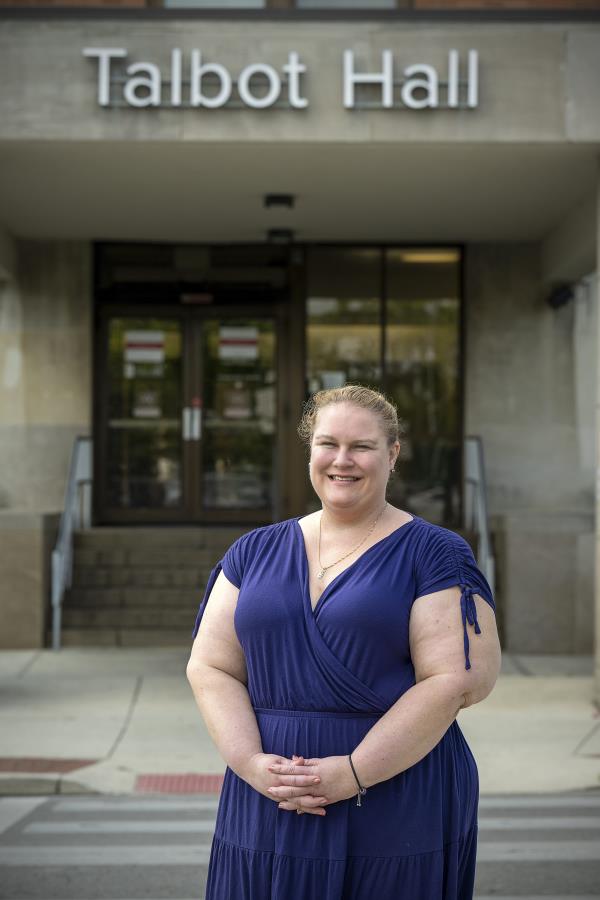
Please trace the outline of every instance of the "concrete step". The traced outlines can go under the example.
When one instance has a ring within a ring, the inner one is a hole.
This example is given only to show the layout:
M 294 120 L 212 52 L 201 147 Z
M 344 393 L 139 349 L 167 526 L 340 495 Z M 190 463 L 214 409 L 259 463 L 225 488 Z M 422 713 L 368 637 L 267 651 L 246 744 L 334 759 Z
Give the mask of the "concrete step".
M 115 588 L 81 588 L 73 589 L 66 595 L 64 608 L 69 609 L 97 607 L 101 608 L 105 607 L 122 608 L 156 607 L 169 608 L 197 606 L 202 598 L 205 584 L 196 589 L 168 588 L 141 588 L 137 587 Z
M 75 549 L 124 549 L 146 547 L 195 550 L 219 548 L 227 549 L 237 538 L 254 527 L 250 525 L 228 526 L 215 525 L 200 527 L 145 527 L 141 526 L 119 527 L 98 527 L 76 532 L 74 536 Z
M 193 623 L 190 628 L 182 629 L 175 629 L 171 628 L 153 631 L 154 630 L 136 629 L 121 629 L 118 634 L 118 638 L 121 646 L 172 646 L 185 647 L 191 649 L 193 641 L 192 634 L 191 635 Z
M 203 566 L 151 568 L 147 567 L 87 566 L 81 566 L 77 556 L 73 577 L 73 588 L 99 588 L 142 587 L 149 588 L 166 587 L 198 589 L 206 584 L 212 567 L 208 565 Z
M 61 643 L 63 647 L 101 646 L 119 646 L 142 647 L 164 646 L 191 647 L 193 641 L 190 629 L 131 629 L 95 628 L 91 629 L 81 628 L 62 628 Z M 52 634 L 47 632 L 47 647 L 52 645 Z
M 163 567 L 192 568 L 202 566 L 212 568 L 224 554 L 227 548 L 192 549 L 188 548 L 166 549 L 150 546 L 134 548 L 126 548 L 110 547 L 103 549 L 96 547 L 89 546 L 84 548 L 75 548 L 74 559 L 76 567 L 142 567 L 150 569 Z
M 119 646 L 118 633 L 116 629 L 111 629 L 67 628 L 63 626 L 61 629 L 61 646 L 68 647 L 91 646 Z M 46 646 L 52 646 L 52 636 L 50 632 L 47 632 L 46 641 Z
M 63 611 L 62 644 L 68 646 L 191 646 L 194 620 L 211 571 L 232 543 L 253 526 L 161 527 L 132 527 L 101 527 L 79 532 L 74 535 L 74 562 L 73 585 L 66 595 Z
M 94 629 L 102 630 L 107 629 L 126 630 L 141 629 L 146 631 L 157 630 L 187 630 L 190 635 L 194 624 L 197 608 L 192 606 L 184 607 L 180 606 L 168 609 L 159 608 L 151 609 L 130 609 L 103 607 L 92 607 L 85 609 L 64 609 L 62 618 L 64 629 Z

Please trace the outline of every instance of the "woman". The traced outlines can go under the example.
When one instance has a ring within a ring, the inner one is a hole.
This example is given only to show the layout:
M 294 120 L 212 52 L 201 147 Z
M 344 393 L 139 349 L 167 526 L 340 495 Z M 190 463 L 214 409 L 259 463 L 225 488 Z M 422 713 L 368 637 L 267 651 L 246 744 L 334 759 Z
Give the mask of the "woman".
M 475 762 L 456 721 L 457 712 L 490 694 L 499 672 L 500 654 L 491 591 L 466 542 L 454 533 L 385 503 L 386 485 L 400 450 L 396 409 L 380 394 L 359 385 L 315 393 L 307 405 L 299 430 L 310 447 L 310 479 L 323 507 L 317 512 L 250 531 L 233 544 L 212 573 L 197 618 L 187 675 L 210 733 L 227 764 L 208 873 L 207 900 L 421 900 L 470 900 L 473 891 L 477 830 L 478 780 Z

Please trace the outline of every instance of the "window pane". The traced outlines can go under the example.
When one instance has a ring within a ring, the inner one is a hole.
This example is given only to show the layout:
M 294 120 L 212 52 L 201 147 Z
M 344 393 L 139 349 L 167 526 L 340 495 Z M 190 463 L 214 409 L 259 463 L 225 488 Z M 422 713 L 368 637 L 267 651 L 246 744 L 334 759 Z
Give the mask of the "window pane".
M 369 248 L 336 248 L 318 247 L 309 249 L 307 260 L 307 384 L 309 392 L 341 386 L 349 382 L 356 382 L 378 388 L 381 382 L 381 299 L 380 295 L 381 273 L 381 250 Z M 310 491 L 307 512 L 318 507 L 317 498 Z
M 141 318 L 111 318 L 109 325 L 108 384 L 107 491 L 109 505 L 117 508 L 132 509 L 177 507 L 182 504 L 181 439 L 182 345 L 181 323 L 176 320 Z
M 396 0 L 296 0 L 296 8 L 303 9 L 394 9 L 397 5 Z
M 307 344 L 307 376 L 309 391 L 339 386 L 355 381 L 377 387 L 381 381 L 380 272 L 381 250 L 368 248 L 321 248 L 311 248 L 308 255 Z
M 458 383 L 459 372 L 460 254 L 455 248 L 416 248 L 386 250 L 387 318 L 385 352 L 388 393 L 395 401 L 406 428 L 397 473 L 390 482 L 389 501 L 431 520 L 451 526 L 459 524 L 459 501 L 462 443 L 460 433 Z
M 203 326 L 203 347 L 204 421 L 202 447 L 202 498 L 204 508 L 272 509 L 276 500 L 277 466 L 278 448 L 276 430 L 276 334 L 273 320 L 240 318 L 228 320 L 207 320 Z
M 169 8 L 265 8 L 265 0 L 164 0 L 164 7 Z

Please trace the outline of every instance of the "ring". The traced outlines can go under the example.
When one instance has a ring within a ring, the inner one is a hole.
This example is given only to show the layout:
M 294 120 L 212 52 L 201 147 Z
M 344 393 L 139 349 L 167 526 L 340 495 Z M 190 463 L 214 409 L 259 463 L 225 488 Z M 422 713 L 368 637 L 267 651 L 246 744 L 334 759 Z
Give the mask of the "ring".
M 298 808 L 297 807 L 296 811 L 298 815 L 302 814 L 302 810 Z

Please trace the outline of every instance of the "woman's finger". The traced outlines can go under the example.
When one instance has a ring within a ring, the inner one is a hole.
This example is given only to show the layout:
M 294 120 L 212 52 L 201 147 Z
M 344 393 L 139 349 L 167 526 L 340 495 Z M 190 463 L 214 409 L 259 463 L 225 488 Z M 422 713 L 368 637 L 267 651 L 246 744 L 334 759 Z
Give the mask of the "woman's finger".
M 268 792 L 274 797 L 285 799 L 291 799 L 307 795 L 307 791 L 305 786 L 297 787 L 287 785 L 268 787 Z
M 268 771 L 280 775 L 297 775 L 307 777 L 317 777 L 316 771 L 317 770 L 311 767 L 295 765 L 284 765 L 275 763 L 268 766 Z
M 268 788 L 268 792 L 275 798 L 286 799 L 292 799 L 303 795 L 307 792 L 305 787 L 295 787 L 287 785 L 281 786 L 272 786 Z
M 302 813 L 325 816 L 327 811 L 322 807 L 313 807 L 304 806 L 300 812 Z M 295 802 L 287 801 L 283 801 L 278 804 L 279 809 L 298 813 L 298 807 Z
M 305 775 L 281 774 L 277 776 L 278 782 L 278 786 L 288 785 L 289 786 L 302 786 L 309 787 L 320 783 L 321 780 L 319 776 Z
M 327 800 L 324 796 L 316 797 L 309 795 L 304 795 L 291 801 L 297 806 L 303 809 L 312 809 L 323 806 L 327 804 Z

